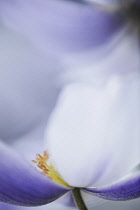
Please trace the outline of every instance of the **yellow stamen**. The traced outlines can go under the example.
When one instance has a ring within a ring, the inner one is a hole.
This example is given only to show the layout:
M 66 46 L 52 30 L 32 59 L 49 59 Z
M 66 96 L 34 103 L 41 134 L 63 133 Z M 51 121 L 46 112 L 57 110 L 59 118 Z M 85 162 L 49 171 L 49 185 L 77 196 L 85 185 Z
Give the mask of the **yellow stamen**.
M 37 166 L 41 169 L 43 173 L 49 177 L 51 179 L 59 183 L 60 184 L 65 185 L 63 186 L 71 187 L 68 183 L 63 180 L 59 174 L 55 169 L 51 163 L 49 159 L 49 154 L 48 156 L 47 151 L 44 151 L 43 154 L 44 155 L 36 154 L 36 160 L 32 160 L 32 162 L 37 164 Z

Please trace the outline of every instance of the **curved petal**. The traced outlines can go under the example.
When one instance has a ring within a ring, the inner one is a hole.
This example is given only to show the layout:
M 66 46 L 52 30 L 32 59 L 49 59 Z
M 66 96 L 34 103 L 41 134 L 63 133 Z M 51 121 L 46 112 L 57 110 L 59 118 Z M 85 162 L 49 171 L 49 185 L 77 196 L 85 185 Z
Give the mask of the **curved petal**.
M 140 130 L 139 128 L 140 124 L 140 78 L 139 74 L 134 74 L 123 77 L 117 76 L 110 77 L 106 83 L 94 85 L 96 84 L 87 85 L 85 84 L 72 84 L 66 87 L 62 93 L 55 109 L 50 119 L 46 132 L 46 145 L 59 172 L 70 185 L 82 187 L 89 186 L 102 186 L 107 185 L 116 181 L 130 172 L 133 167 L 139 162 L 140 146 L 139 148 Z
M 2 201 L 8 203 L 17 205 L 30 206 L 34 206 L 43 205 L 51 202 L 55 200 L 66 193 L 69 189 L 59 185 L 55 183 L 50 180 L 45 176 L 38 172 L 33 168 L 21 159 L 22 158 L 1 143 L 0 144 L 0 201 Z
M 96 47 L 101 45 L 107 42 L 114 35 L 116 31 L 120 29 L 123 19 L 120 14 L 106 12 L 95 7 L 86 6 L 81 4 L 78 4 L 73 1 L 47 0 L 48 1 L 40 0 L 14 0 L 10 1 L 6 0 L 0 4 L 1 14 L 2 18 L 5 24 L 28 36 L 30 40 L 31 40 L 40 47 L 46 50 L 51 50 L 59 52 L 63 51 L 67 52 L 72 51 L 79 51 Z
M 85 188 L 85 190 L 103 198 L 111 200 L 127 200 L 136 198 L 140 197 L 140 172 L 137 172 L 132 175 L 119 182 L 112 185 L 101 188 Z

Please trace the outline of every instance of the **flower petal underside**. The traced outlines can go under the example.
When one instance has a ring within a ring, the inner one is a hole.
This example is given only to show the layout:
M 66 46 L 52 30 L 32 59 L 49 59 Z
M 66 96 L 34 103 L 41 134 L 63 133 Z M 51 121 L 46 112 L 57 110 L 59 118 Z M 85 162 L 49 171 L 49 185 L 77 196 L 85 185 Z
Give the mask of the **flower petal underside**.
M 32 166 L 28 165 L 25 161 L 20 158 L 20 156 L 13 151 L 2 144 L 0 142 L 0 201 L 1 201 L 12 204 L 26 206 L 37 206 L 46 204 L 51 202 L 55 200 L 69 191 L 69 189 L 61 186 L 53 182 L 44 175 L 39 172 L 36 171 Z
M 128 200 L 140 197 L 140 172 L 136 172 L 132 175 L 115 184 L 101 188 L 86 188 L 85 190 L 105 199 L 114 200 Z
M 79 51 L 96 47 L 106 43 L 121 27 L 123 25 L 124 21 L 123 17 L 117 13 L 111 13 L 101 10 L 97 9 L 96 7 L 84 6 L 82 4 L 78 4 L 73 1 L 67 1 L 49 0 L 45 1 L 33 0 L 26 0 L 24 1 L 20 0 L 16 0 L 8 1 L 6 0 L 1 2 L 0 8 L 2 19 L 7 26 L 12 28 L 24 34 L 31 40 L 38 44 L 41 48 L 46 49 L 57 51 L 57 52 L 73 50 Z

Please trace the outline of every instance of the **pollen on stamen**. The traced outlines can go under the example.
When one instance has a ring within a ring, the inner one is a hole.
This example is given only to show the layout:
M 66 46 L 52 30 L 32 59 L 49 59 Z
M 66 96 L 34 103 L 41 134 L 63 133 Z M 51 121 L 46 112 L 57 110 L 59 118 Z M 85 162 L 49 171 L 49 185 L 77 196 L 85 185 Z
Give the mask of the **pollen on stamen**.
M 53 165 L 52 166 L 50 159 L 49 161 L 49 156 L 47 152 L 48 151 L 44 151 L 42 155 L 38 154 L 40 153 L 36 154 L 36 156 L 35 160 L 32 160 L 33 163 L 37 164 L 38 168 L 40 168 L 42 173 L 46 175 L 51 179 L 59 183 L 60 184 L 64 185 L 68 187 L 71 187 L 68 183 L 63 180 L 59 174 L 55 169 Z
M 33 160 L 32 161 L 33 163 L 37 163 L 37 161 Z

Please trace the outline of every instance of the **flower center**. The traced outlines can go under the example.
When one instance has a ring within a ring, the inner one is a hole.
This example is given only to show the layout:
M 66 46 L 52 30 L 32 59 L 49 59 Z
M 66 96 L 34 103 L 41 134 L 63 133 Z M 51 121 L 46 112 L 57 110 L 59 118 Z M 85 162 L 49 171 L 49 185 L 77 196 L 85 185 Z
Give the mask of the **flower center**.
M 51 163 L 50 159 L 49 161 L 49 156 L 47 152 L 48 151 L 44 151 L 42 155 L 38 154 L 36 154 L 36 156 L 35 160 L 32 160 L 32 162 L 37 164 L 37 166 L 41 169 L 44 174 L 48 176 L 48 177 L 54 181 L 56 181 L 58 183 L 68 187 L 71 187 L 68 183 L 64 181 L 54 167 Z

